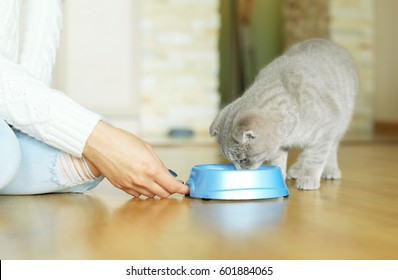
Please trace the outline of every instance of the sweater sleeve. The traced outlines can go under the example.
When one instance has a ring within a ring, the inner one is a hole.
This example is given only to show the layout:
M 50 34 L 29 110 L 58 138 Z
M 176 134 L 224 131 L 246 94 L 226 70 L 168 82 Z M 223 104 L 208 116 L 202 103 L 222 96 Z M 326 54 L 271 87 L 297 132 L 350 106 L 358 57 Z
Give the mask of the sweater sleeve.
M 11 61 L 0 53 L 0 118 L 4 119 L 10 125 L 45 143 L 75 156 L 81 156 L 86 142 L 97 123 L 102 117 L 84 108 L 76 103 L 61 92 L 51 88 L 45 83 L 33 77 L 21 66 Z
M 51 80 L 52 73 L 56 58 L 57 50 L 59 46 L 62 27 L 62 7 L 61 0 L 30 0 L 28 1 L 21 1 L 20 6 L 18 25 L 19 41 L 19 51 L 18 64 L 22 66 L 29 74 L 36 78 L 49 84 Z

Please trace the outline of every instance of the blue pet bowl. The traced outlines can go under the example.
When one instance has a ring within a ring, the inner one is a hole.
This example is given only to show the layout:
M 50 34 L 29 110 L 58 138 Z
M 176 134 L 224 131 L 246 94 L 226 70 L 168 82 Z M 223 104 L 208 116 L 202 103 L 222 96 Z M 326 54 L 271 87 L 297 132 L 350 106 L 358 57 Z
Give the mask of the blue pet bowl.
M 279 167 L 264 164 L 255 170 L 237 170 L 233 164 L 205 164 L 203 165 L 197 165 L 192 168 L 190 176 L 186 184 L 190 187 L 190 196 L 196 198 L 226 200 L 238 200 L 267 199 L 290 196 L 283 178 L 282 173 Z

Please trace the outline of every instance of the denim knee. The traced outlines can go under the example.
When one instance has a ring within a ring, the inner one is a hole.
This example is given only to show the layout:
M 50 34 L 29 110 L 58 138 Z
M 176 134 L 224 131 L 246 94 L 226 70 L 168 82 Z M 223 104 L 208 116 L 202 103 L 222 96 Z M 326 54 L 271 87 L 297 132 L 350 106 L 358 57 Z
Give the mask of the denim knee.
M 20 165 L 21 156 L 19 144 L 15 134 L 8 124 L 4 120 L 0 119 L 0 140 L 1 138 L 0 147 L 0 189 L 4 187 L 11 182 L 11 181 L 16 175 Z
M 20 147 L 20 162 L 18 170 L 11 180 L 0 190 L 0 194 L 17 195 L 24 195 L 50 193 L 80 192 L 84 192 L 97 186 L 104 177 L 101 177 L 89 180 L 73 185 L 64 184 L 60 179 L 56 167 L 58 158 L 63 152 L 37 140 L 17 130 L 13 130 L 14 134 Z

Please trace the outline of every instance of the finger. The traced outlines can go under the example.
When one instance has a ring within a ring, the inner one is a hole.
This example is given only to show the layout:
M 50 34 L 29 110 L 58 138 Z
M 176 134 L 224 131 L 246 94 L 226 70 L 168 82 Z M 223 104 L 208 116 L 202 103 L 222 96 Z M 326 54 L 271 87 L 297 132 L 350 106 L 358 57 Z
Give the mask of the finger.
M 158 162 L 160 166 L 165 172 L 169 172 L 168 168 L 165 165 L 158 155 L 157 155 L 153 149 L 152 148 L 151 152 L 154 159 Z
M 126 185 L 119 187 L 121 189 L 126 192 L 135 197 L 139 197 L 142 195 L 144 195 L 148 197 L 153 197 L 156 195 L 147 189 L 147 188 L 139 186 L 139 185 L 132 184 L 130 185 Z
M 134 186 L 134 191 L 139 193 L 139 195 L 144 195 L 144 196 L 152 198 L 153 197 L 156 195 L 151 189 L 143 187 L 138 186 Z
M 150 185 L 150 190 L 156 195 L 162 198 L 166 198 L 170 196 L 173 193 L 169 192 L 168 191 L 168 190 L 164 188 L 157 183 L 155 182 L 151 182 Z
M 152 151 L 152 155 L 162 168 L 162 169 L 167 170 L 166 166 L 165 165 L 161 159 L 159 157 L 154 151 Z
M 188 186 L 177 180 L 170 174 L 169 173 L 167 169 L 165 170 L 167 171 L 159 172 L 157 179 L 156 177 L 156 182 L 162 187 L 170 193 L 175 193 L 188 194 L 189 190 Z
M 135 188 L 127 187 L 123 184 L 118 184 L 116 180 L 110 176 L 108 177 L 106 177 L 110 182 L 112 185 L 133 196 L 134 197 L 139 197 L 140 195 L 140 193 L 135 190 L 133 189 Z
M 122 188 L 123 191 L 133 196 L 133 197 L 137 197 L 137 199 L 140 195 L 140 193 L 130 188 Z
M 129 188 L 140 194 L 138 195 L 144 195 L 147 197 L 154 198 L 152 197 L 158 196 L 162 198 L 166 198 L 172 194 L 163 188 L 153 180 L 146 180 L 137 185 L 137 184 L 130 187 Z

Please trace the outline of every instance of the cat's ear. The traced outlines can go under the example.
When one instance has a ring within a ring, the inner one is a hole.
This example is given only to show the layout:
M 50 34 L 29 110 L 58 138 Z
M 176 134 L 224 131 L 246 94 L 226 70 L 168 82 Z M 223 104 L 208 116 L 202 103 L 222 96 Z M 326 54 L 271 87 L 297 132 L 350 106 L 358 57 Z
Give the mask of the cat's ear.
M 252 140 L 256 138 L 256 136 L 257 136 L 255 132 L 251 130 L 250 130 L 243 132 L 243 133 L 241 137 L 241 141 L 240 142 L 244 144 L 245 144 Z
M 215 137 L 218 136 L 219 124 L 220 120 L 219 122 L 219 117 L 217 117 L 213 122 L 211 125 L 209 129 L 209 133 L 211 137 Z
M 218 129 L 214 128 L 212 129 L 211 127 L 209 131 L 210 132 L 210 136 L 212 137 L 216 137 L 218 134 Z
M 243 135 L 243 141 L 246 142 L 251 140 L 255 138 L 257 137 L 255 136 L 257 136 L 255 132 L 251 130 L 244 132 Z
M 256 134 L 253 130 L 249 130 L 243 131 L 245 130 L 238 130 L 234 132 L 233 136 L 236 141 L 242 144 L 245 144 L 252 140 L 256 138 L 257 135 Z

